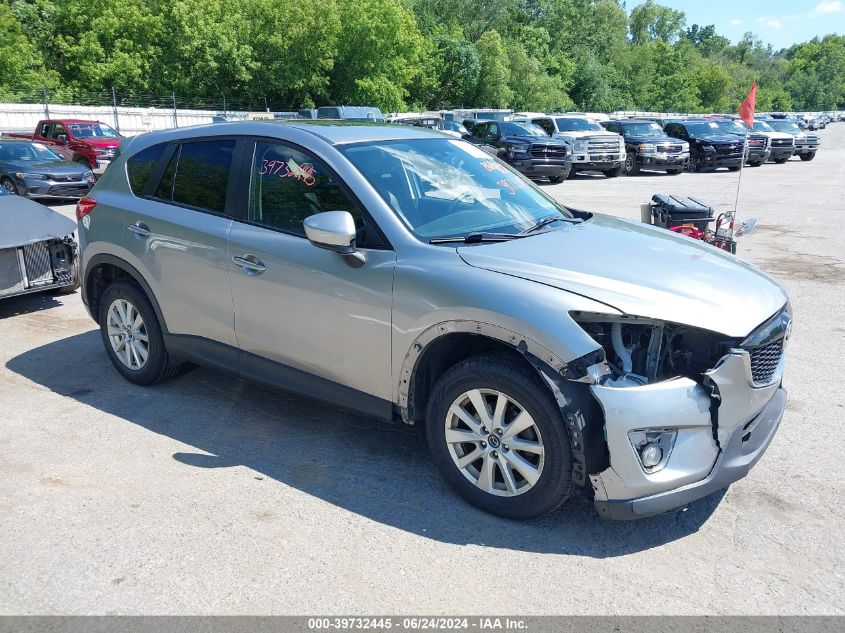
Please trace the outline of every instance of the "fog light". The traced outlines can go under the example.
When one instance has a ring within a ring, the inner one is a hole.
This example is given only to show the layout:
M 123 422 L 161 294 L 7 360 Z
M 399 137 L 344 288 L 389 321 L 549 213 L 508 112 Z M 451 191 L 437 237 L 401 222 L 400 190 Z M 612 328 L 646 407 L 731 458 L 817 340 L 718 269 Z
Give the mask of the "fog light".
M 677 436 L 677 429 L 671 428 L 660 428 L 656 429 L 642 429 L 629 431 L 628 436 L 632 447 L 644 471 L 649 474 L 660 471 L 667 464 Z
M 661 462 L 663 455 L 662 449 L 656 443 L 648 443 L 640 452 L 640 458 L 644 467 L 650 469 L 656 467 Z

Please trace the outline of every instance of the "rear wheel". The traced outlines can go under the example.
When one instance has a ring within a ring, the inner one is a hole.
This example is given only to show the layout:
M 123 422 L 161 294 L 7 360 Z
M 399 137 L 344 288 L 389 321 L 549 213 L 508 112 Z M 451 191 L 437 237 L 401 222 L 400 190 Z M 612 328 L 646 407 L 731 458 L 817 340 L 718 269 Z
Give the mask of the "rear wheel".
M 150 302 L 141 289 L 131 281 L 121 279 L 112 283 L 104 292 L 99 304 L 99 320 L 102 340 L 110 360 L 119 373 L 131 382 L 141 385 L 149 385 L 169 379 L 177 373 L 180 363 L 172 359 L 165 348 L 162 331 Z
M 13 181 L 9 177 L 5 177 L 0 180 L 0 184 L 8 192 L 13 195 L 18 195 L 17 187 Z
M 427 411 L 426 420 L 428 440 L 434 461 L 445 479 L 465 500 L 487 512 L 512 519 L 526 519 L 542 515 L 559 507 L 572 493 L 572 457 L 568 436 L 557 404 L 531 368 L 512 358 L 500 355 L 484 354 L 461 362 L 445 373 L 435 386 Z
M 640 171 L 640 166 L 637 161 L 635 155 L 628 153 L 624 165 L 624 171 L 626 175 L 637 175 Z
M 800 159 L 803 161 L 811 161 L 815 157 L 815 153 L 806 153 L 800 155 Z

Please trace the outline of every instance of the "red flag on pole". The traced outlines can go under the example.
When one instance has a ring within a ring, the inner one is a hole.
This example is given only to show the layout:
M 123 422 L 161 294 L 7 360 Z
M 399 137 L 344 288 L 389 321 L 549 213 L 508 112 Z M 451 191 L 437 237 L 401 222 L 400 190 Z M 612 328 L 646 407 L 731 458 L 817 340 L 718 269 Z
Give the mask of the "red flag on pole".
M 749 127 L 753 128 L 755 111 L 757 86 L 756 81 L 753 81 L 751 89 L 745 99 L 741 104 L 738 111 L 741 119 L 748 124 Z

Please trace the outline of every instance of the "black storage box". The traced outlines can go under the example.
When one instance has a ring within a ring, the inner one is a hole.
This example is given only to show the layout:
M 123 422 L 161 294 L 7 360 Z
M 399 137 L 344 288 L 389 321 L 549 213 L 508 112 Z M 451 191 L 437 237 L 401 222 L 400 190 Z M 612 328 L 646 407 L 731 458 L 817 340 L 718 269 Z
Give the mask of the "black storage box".
M 667 229 L 686 224 L 691 224 L 701 231 L 705 230 L 708 223 L 714 221 L 713 208 L 696 198 L 662 194 L 655 194 L 652 199 L 652 216 L 654 224 Z

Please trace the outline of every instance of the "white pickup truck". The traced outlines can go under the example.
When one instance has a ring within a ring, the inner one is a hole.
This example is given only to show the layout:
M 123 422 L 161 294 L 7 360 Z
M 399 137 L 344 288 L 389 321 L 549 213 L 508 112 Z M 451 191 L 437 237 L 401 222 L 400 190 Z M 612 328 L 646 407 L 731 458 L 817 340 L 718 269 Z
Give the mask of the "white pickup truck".
M 573 153 L 571 173 L 582 171 L 600 171 L 609 177 L 619 176 L 623 172 L 626 155 L 624 139 L 618 134 L 607 131 L 596 121 L 586 116 L 569 114 L 567 115 L 548 115 L 527 117 L 523 119 L 542 127 L 551 136 L 565 140 L 572 146 Z

